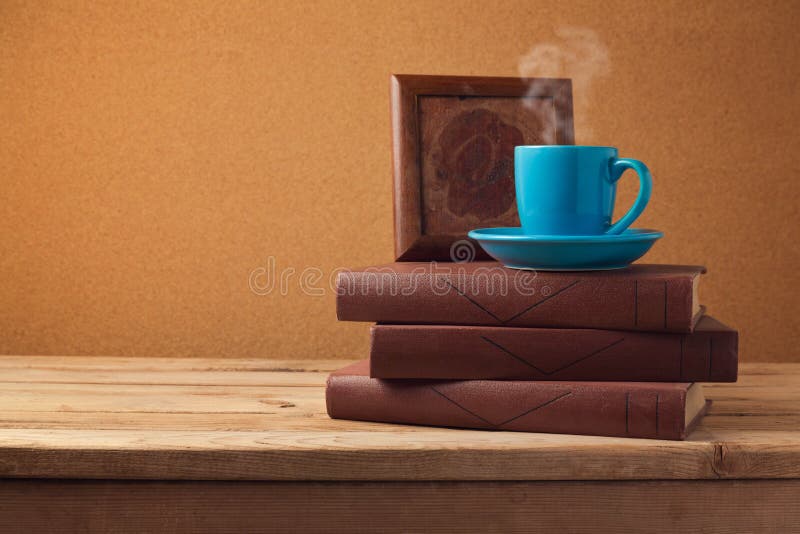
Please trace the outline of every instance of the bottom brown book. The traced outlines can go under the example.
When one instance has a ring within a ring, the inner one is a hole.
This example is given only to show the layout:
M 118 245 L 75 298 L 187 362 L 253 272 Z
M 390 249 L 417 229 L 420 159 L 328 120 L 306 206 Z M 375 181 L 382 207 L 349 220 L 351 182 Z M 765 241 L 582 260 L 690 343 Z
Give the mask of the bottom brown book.
M 369 377 L 369 360 L 363 360 L 332 373 L 328 378 L 326 390 L 327 411 L 331 418 L 368 421 L 463 428 L 682 440 L 701 419 L 710 404 L 705 398 L 700 384 L 686 383 L 515 381 L 489 380 L 388 380 Z

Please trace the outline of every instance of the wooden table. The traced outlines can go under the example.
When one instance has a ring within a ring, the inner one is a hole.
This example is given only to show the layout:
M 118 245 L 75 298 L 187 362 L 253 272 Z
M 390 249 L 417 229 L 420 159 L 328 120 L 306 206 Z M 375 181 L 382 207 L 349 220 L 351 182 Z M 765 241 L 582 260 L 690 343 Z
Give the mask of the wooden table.
M 800 531 L 800 364 L 744 364 L 738 384 L 708 385 L 705 393 L 716 402 L 700 428 L 685 442 L 443 429 L 330 420 L 324 406 L 325 374 L 347 361 L 305 361 L 54 357 L 0 357 L 0 530 L 63 531 L 71 529 L 121 532 L 214 530 L 235 532 L 446 531 L 525 532 L 537 527 L 543 531 L 599 532 L 607 528 L 617 532 L 667 532 L 704 530 L 709 532 Z

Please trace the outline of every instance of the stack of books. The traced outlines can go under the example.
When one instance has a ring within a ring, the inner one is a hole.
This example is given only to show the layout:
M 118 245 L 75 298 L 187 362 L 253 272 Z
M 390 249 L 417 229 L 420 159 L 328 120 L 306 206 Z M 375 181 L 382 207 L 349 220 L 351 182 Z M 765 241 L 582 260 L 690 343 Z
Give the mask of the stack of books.
M 326 390 L 327 409 L 331 418 L 466 428 L 631 437 L 680 440 L 703 417 L 709 405 L 698 382 L 736 382 L 738 361 L 738 332 L 707 315 L 698 301 L 698 285 L 705 268 L 697 266 L 635 264 L 621 270 L 582 272 L 537 272 L 509 269 L 495 262 L 441 264 L 402 262 L 339 273 L 337 281 L 337 315 L 340 320 L 372 322 L 370 358 L 330 374 Z

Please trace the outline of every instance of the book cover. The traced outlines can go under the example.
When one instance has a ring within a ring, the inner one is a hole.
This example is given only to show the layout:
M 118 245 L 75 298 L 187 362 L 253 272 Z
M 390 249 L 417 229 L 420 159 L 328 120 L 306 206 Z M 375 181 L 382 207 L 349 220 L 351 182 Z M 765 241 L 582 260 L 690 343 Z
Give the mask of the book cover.
M 331 418 L 422 425 L 495 430 L 538 432 L 682 440 L 705 413 L 707 404 L 700 385 L 691 383 L 515 381 L 481 380 L 447 381 L 377 379 L 369 377 L 369 362 L 364 360 L 332 373 L 328 378 L 326 390 L 327 411 Z
M 647 381 L 678 382 L 735 382 L 737 378 L 738 358 L 738 332 L 709 316 L 702 316 L 692 333 L 685 334 L 589 329 L 530 328 L 483 326 L 405 325 L 374 325 L 371 330 L 370 375 L 377 378 L 542 380 Z
M 691 332 L 702 311 L 697 295 L 698 281 L 705 268 L 697 266 L 635 264 L 620 270 L 583 272 L 543 272 L 509 269 L 496 262 L 453 263 L 449 264 L 402 262 L 340 272 L 337 276 L 337 316 L 340 320 L 412 324 L 432 324 L 579 328 L 649 331 Z

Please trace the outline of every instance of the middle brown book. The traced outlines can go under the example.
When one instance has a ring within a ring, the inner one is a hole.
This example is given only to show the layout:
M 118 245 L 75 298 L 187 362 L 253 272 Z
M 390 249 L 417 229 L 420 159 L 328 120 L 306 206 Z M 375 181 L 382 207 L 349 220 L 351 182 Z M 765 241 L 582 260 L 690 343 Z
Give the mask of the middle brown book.
M 409 325 L 376 324 L 371 329 L 370 375 L 375 378 L 554 380 L 697 382 L 735 382 L 737 377 L 738 345 L 738 332 L 705 315 L 699 321 L 693 333 L 683 334 L 586 329 L 529 328 L 477 326 Z

